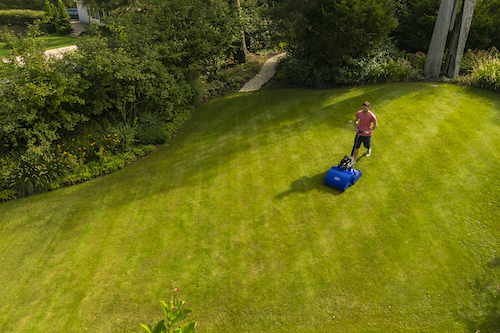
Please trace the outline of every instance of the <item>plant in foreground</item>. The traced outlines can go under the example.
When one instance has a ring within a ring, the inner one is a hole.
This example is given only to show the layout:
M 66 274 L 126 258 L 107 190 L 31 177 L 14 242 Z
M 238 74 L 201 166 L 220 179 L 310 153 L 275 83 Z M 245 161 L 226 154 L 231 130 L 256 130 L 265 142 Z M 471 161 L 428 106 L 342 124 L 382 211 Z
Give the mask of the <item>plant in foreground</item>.
M 150 325 L 140 324 L 147 332 L 152 333 L 170 333 L 173 328 L 186 318 L 188 314 L 192 312 L 192 310 L 186 309 L 181 309 L 181 308 L 185 301 L 179 301 L 178 296 L 180 291 L 180 287 L 175 287 L 172 281 L 172 296 L 171 300 L 168 304 L 164 301 L 160 301 L 160 303 L 164 312 L 166 319 L 160 321 L 154 328 Z M 179 326 L 172 332 L 177 333 L 191 333 L 195 331 L 196 321 L 192 321 L 182 326 Z

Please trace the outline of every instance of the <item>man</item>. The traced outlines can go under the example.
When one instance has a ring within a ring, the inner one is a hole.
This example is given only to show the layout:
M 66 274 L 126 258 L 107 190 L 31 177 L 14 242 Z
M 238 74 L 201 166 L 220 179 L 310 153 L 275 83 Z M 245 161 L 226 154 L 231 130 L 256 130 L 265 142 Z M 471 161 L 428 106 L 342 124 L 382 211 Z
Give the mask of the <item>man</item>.
M 358 111 L 355 116 L 355 126 L 356 136 L 354 146 L 351 155 L 354 164 L 356 160 L 358 153 L 362 142 L 364 147 L 368 149 L 365 156 L 371 156 L 371 138 L 373 131 L 378 127 L 378 123 L 375 115 L 370 110 L 370 103 L 367 101 L 363 103 L 362 110 Z

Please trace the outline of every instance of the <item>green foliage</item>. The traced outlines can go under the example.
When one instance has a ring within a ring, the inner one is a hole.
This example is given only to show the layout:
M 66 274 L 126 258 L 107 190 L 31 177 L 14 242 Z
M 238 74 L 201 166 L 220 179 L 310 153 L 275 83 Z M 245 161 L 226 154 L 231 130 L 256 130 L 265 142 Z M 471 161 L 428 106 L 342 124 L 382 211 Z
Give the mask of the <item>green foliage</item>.
M 57 32 L 61 34 L 67 34 L 71 32 L 73 30 L 70 21 L 70 17 L 66 10 L 66 6 L 64 4 L 62 0 L 58 0 L 58 3 L 56 11 L 55 20 L 55 24 Z
M 69 171 L 66 163 L 61 157 L 54 154 L 50 155 L 39 155 L 31 153 L 19 156 L 19 159 L 12 161 L 13 165 L 7 177 L 10 183 L 10 188 L 21 196 L 29 195 L 41 192 L 58 187 L 61 183 L 64 177 Z
M 409 52 L 416 52 L 420 51 L 427 52 L 432 35 L 440 4 L 440 0 L 416 0 L 408 1 L 400 1 L 397 13 L 399 24 L 393 34 L 396 38 L 398 47 Z M 468 37 L 466 47 L 474 49 L 487 49 L 493 46 L 500 48 L 500 26 L 498 23 L 500 19 L 500 0 L 478 0 L 475 6 L 474 13 Z
M 71 185 L 89 180 L 102 175 L 116 171 L 134 162 L 139 158 L 152 152 L 156 148 L 152 145 L 146 145 L 144 146 L 136 146 L 130 149 L 130 151 L 122 153 L 112 153 L 109 151 L 100 150 L 98 153 L 98 158 L 84 163 L 83 164 L 82 160 L 69 158 L 68 160 L 72 169 L 71 173 L 65 176 L 62 182 L 67 185 Z
M 13 10 L 0 10 L 0 25 L 25 25 L 34 24 L 38 20 L 42 20 L 45 14 L 41 11 L 31 10 L 26 9 L 26 10 L 11 9 Z
M 71 32 L 72 28 L 69 15 L 66 10 L 66 6 L 64 4 L 62 0 L 58 0 L 58 3 L 56 7 L 50 0 L 45 0 L 44 17 L 42 25 L 45 30 L 50 33 L 57 32 L 61 34 L 67 34 Z
M 478 61 L 477 65 L 474 69 L 471 75 L 474 85 L 491 90 L 500 91 L 500 57 L 487 57 Z
M 186 318 L 193 310 L 185 309 L 181 309 L 182 305 L 186 302 L 182 301 L 178 301 L 179 290 L 180 291 L 179 287 L 175 288 L 172 281 L 172 286 L 173 288 L 171 301 L 168 303 L 161 301 L 160 302 L 162 308 L 166 319 L 159 322 L 154 328 L 150 325 L 140 324 L 148 333 L 169 333 L 175 328 L 174 333 L 191 333 L 195 332 L 196 322 L 190 322 L 181 326 L 175 327 Z
M 11 189 L 3 189 L 5 190 L 0 190 L 0 202 L 3 202 L 12 200 L 16 198 L 17 192 Z
M 0 3 L 0 9 L 23 9 L 38 10 L 42 10 L 44 6 L 44 0 L 2 0 Z
M 394 31 L 392 35 L 396 37 L 396 41 L 399 48 L 408 52 L 412 52 L 414 53 L 420 51 L 427 52 L 430 42 L 439 7 L 440 0 L 415 0 L 411 1 L 405 1 L 401 4 L 397 13 L 397 17 L 399 22 L 398 26 Z
M 500 48 L 500 0 L 478 0 L 476 4 L 470 30 L 468 37 L 467 44 L 466 44 L 468 48 L 477 49 L 487 49 L 493 47 Z
M 461 62 L 460 73 L 464 75 L 469 75 L 479 64 L 483 59 L 492 58 L 499 58 L 500 53 L 497 48 L 493 47 L 488 50 L 474 50 L 468 49 L 464 54 Z
M 370 73 L 369 77 L 369 81 L 375 83 L 388 82 L 392 82 L 405 81 L 411 78 L 413 72 L 411 64 L 407 60 L 403 58 L 394 59 L 390 58 L 385 62 L 380 65 L 380 67 Z
M 79 106 L 84 105 L 84 100 L 80 97 L 88 84 L 75 72 L 74 61 L 74 55 L 69 54 L 62 60 L 44 57 L 44 40 L 34 38 L 39 34 L 33 26 L 29 37 L 20 39 L 11 35 L 7 36 L 13 46 L 8 64 L 1 63 L 0 72 L 0 78 L 7 83 L 2 87 L 3 93 L 0 97 L 0 139 L 7 144 L 0 148 L 10 152 L 18 150 L 22 151 L 41 144 L 50 144 L 59 137 L 59 132 L 63 129 L 69 131 L 73 130 L 77 124 L 85 121 L 89 118 L 79 110 Z
M 141 114 L 138 120 L 136 128 L 136 137 L 139 143 L 144 144 L 157 144 L 165 142 L 167 138 L 167 133 L 164 127 L 164 121 L 158 114 L 150 112 L 146 112 Z
M 365 54 L 375 47 L 379 46 L 396 26 L 394 15 L 395 4 L 393 0 L 374 1 L 366 0 L 343 1 L 339 0 L 314 0 L 310 1 L 292 0 L 277 6 L 276 16 L 282 15 L 287 22 L 289 50 L 295 58 L 300 58 L 310 62 L 314 68 L 320 68 L 327 64 L 334 67 L 344 64 L 346 56 L 356 58 Z

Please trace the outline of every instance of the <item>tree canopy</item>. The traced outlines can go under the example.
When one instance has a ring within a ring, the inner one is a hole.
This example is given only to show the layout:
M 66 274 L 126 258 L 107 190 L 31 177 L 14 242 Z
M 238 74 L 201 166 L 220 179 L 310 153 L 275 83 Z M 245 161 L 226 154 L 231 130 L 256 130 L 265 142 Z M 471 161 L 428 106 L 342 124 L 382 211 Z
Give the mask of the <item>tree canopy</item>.
M 314 0 L 308 1 L 296 0 L 288 1 L 274 1 L 274 18 L 283 20 L 286 31 L 287 40 L 291 52 L 302 57 L 308 58 L 313 61 L 337 65 L 346 57 L 355 57 L 363 54 L 381 43 L 396 26 L 397 22 L 394 17 L 395 5 L 394 0 L 373 1 L 369 0 L 353 0 L 349 1 L 337 0 Z

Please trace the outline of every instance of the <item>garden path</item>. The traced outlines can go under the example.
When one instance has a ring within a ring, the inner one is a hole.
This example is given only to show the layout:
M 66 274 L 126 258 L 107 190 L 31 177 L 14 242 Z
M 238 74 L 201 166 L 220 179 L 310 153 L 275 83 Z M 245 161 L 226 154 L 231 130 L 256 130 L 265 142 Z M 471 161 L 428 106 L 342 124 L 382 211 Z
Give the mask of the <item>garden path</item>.
M 286 53 L 281 53 L 267 60 L 263 66 L 258 74 L 244 85 L 238 92 L 246 92 L 258 90 L 275 75 L 276 71 L 276 65 L 279 59 L 285 56 Z

